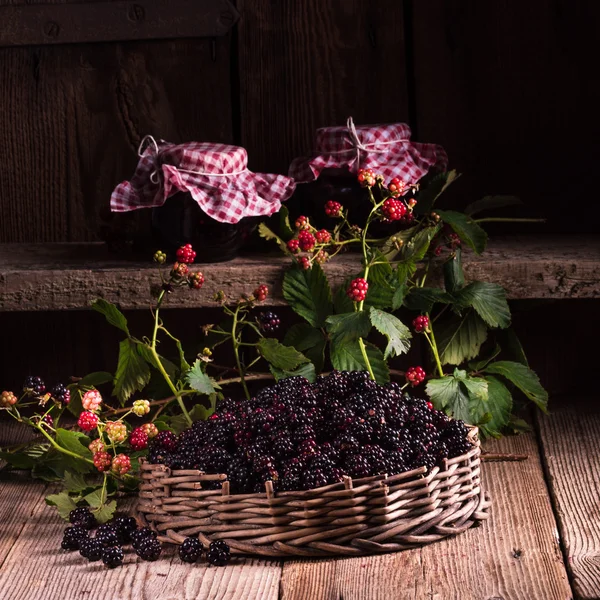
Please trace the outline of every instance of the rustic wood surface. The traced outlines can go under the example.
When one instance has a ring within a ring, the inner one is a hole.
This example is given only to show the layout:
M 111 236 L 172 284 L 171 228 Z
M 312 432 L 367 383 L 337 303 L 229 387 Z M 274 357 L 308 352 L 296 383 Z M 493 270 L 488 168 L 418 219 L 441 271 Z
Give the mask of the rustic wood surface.
M 109 255 L 102 244 L 55 244 L 51 245 L 0 245 L 0 311 L 77 309 L 86 307 L 93 298 L 102 297 L 125 308 L 146 308 L 151 304 L 150 287 L 158 281 L 156 266 L 150 262 L 128 262 Z M 547 238 L 517 237 L 494 240 L 485 254 L 479 258 L 469 253 L 463 258 L 467 280 L 491 281 L 504 285 L 509 298 L 587 298 L 600 296 L 600 239 L 589 237 L 566 237 L 549 247 Z M 289 264 L 289 259 L 275 255 L 240 257 L 229 262 L 197 266 L 205 272 L 206 282 L 201 292 L 181 289 L 168 298 L 167 307 L 175 308 L 215 306 L 213 299 L 215 292 L 222 290 L 234 300 L 244 293 L 250 293 L 258 283 L 266 283 L 271 288 L 270 305 L 284 304 L 281 294 L 282 269 Z M 349 274 L 358 270 L 359 259 L 357 254 L 346 254 L 324 266 L 334 285 L 342 283 Z
M 548 472 L 549 487 L 556 511 L 560 534 L 567 558 L 567 566 L 572 577 L 575 593 L 582 599 L 600 599 L 600 456 L 598 452 L 598 441 L 600 434 L 600 413 L 595 399 L 590 397 L 581 401 L 565 403 L 547 416 L 540 416 L 539 421 L 541 444 Z
M 64 524 L 42 499 L 45 486 L 31 482 L 22 485 L 21 476 L 12 473 L 0 486 L 0 519 L 10 518 L 8 541 L 0 551 L 0 585 L 3 600 L 51 600 L 59 595 L 67 600 L 101 594 L 107 600 L 132 600 L 140 597 L 269 600 L 279 598 L 283 600 L 363 600 L 400 598 L 424 600 L 489 600 L 493 599 L 564 600 L 573 598 L 559 549 L 556 527 L 544 478 L 534 434 L 485 444 L 490 452 L 526 454 L 528 461 L 483 463 L 483 478 L 494 501 L 489 522 L 460 536 L 417 549 L 389 555 L 333 560 L 274 562 L 241 559 L 224 568 L 207 567 L 205 563 L 192 566 L 182 564 L 170 548 L 166 548 L 163 556 L 157 563 L 145 563 L 127 553 L 124 568 L 108 571 L 97 563 L 87 564 L 75 553 L 57 551 Z M 16 511 L 12 503 L 18 499 L 20 505 Z
M 330 560 L 316 562 L 294 561 L 284 563 L 282 579 L 282 600 L 332 600 L 342 598 L 346 600 L 401 599 L 476 600 L 495 598 L 533 600 L 569 600 L 571 592 L 555 534 L 556 526 L 549 500 L 534 436 L 531 434 L 486 445 L 489 451 L 523 453 L 529 456 L 527 462 L 483 463 L 483 481 L 493 501 L 490 520 L 462 535 L 425 547 L 400 553 L 370 557 Z

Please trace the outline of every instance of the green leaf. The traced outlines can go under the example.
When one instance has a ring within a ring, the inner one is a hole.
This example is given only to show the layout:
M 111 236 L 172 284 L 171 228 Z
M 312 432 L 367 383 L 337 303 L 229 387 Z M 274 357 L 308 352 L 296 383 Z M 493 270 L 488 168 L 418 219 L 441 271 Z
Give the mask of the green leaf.
M 76 503 L 69 495 L 67 491 L 63 491 L 57 494 L 53 494 L 46 496 L 45 501 L 47 505 L 56 507 L 59 514 L 64 520 L 68 520 L 70 512 L 77 507 Z
M 487 409 L 491 416 L 485 425 L 484 431 L 487 435 L 498 436 L 509 421 L 513 404 L 512 399 L 512 395 L 505 385 L 498 379 L 492 376 L 487 376 L 488 390 L 488 400 Z
M 401 249 L 411 238 L 415 234 L 419 228 L 418 225 L 395 233 L 386 240 L 382 245 L 380 249 L 382 255 L 389 260 L 393 260 L 399 253 Z M 402 245 L 399 251 L 397 244 L 402 243 Z
M 488 398 L 488 385 L 486 380 L 482 378 L 465 376 L 461 381 L 467 390 L 469 396 L 475 405 L 477 403 L 487 402 Z
M 458 308 L 472 307 L 486 323 L 490 327 L 507 328 L 510 324 L 510 310 L 507 302 L 504 288 L 498 284 L 478 281 L 471 283 L 455 294 L 455 303 Z
M 137 352 L 147 363 L 155 368 L 158 368 L 158 363 L 153 354 L 150 347 L 146 344 L 141 342 L 137 342 Z M 176 379 L 178 372 L 177 366 L 169 360 L 159 355 L 160 362 L 167 373 L 172 380 Z
M 70 391 L 70 401 L 67 407 L 68 411 L 75 416 L 78 417 L 83 410 L 82 401 L 82 389 L 76 384 L 70 384 L 67 386 Z
M 67 471 L 64 478 L 64 485 L 65 489 L 69 492 L 74 493 L 82 492 L 90 488 L 90 484 L 86 480 L 81 474 L 74 473 Z
M 531 427 L 527 422 L 520 418 L 514 415 L 510 415 L 509 422 L 507 426 L 514 434 L 526 433 L 531 431 Z
M 151 373 L 147 363 L 137 352 L 137 343 L 129 339 L 124 339 L 120 344 L 118 363 L 115 379 L 115 385 L 112 393 L 119 399 L 122 405 L 128 400 L 135 391 L 142 391 L 148 383 L 150 379 Z
M 315 366 L 311 363 L 307 363 L 302 365 L 297 369 L 293 371 L 286 371 L 276 368 L 271 365 L 270 370 L 274 377 L 276 381 L 285 378 L 295 376 L 301 376 L 305 378 L 312 383 L 314 383 L 316 379 L 316 375 Z
M 380 310 L 371 306 L 370 311 L 370 317 L 371 323 L 381 334 L 385 335 L 388 340 L 387 346 L 384 352 L 384 359 L 402 354 L 408 352 L 410 345 L 409 341 L 412 336 L 408 327 L 401 322 L 398 318 L 391 314 Z
M 355 341 L 344 344 L 338 344 L 331 347 L 331 361 L 334 368 L 339 370 L 356 371 L 366 370 L 366 365 L 358 341 Z M 381 384 L 389 381 L 389 370 L 380 350 L 371 344 L 365 343 L 367 355 L 375 376 L 376 381 Z
M 548 393 L 542 386 L 536 373 L 527 367 L 517 362 L 509 361 L 498 361 L 487 366 L 484 372 L 487 374 L 495 374 L 503 377 L 512 383 L 524 393 L 526 397 L 537 405 L 543 412 L 547 412 L 548 397 Z
M 476 357 L 479 353 L 481 346 L 487 338 L 487 329 L 485 324 L 477 314 L 471 310 L 460 318 L 453 317 L 449 320 L 436 325 L 436 338 L 441 361 L 445 364 L 459 365 L 466 360 L 470 360 Z
M 91 492 L 86 495 L 82 498 L 90 507 L 95 508 L 99 508 L 103 503 L 106 499 L 106 495 L 103 491 L 102 486 L 99 486 Z
M 258 226 L 258 232 L 261 237 L 267 240 L 273 240 L 277 243 L 281 250 L 286 253 L 288 252 L 286 243 L 278 236 L 262 221 Z
M 440 303 L 447 304 L 452 303 L 453 299 L 447 292 L 439 288 L 417 287 L 410 288 L 410 290 L 404 301 L 404 306 L 411 310 L 430 313 L 435 303 Z
M 323 327 L 325 320 L 333 311 L 330 285 L 319 263 L 314 263 L 311 269 L 305 270 L 295 265 L 285 273 L 283 284 L 283 295 L 294 311 L 301 316 L 311 325 L 318 328 Z
M 89 437 L 80 432 L 67 430 L 61 428 L 57 428 L 56 433 L 56 443 L 62 447 L 84 458 L 92 459 L 92 454 L 88 447 L 91 441 Z
M 180 372 L 183 373 L 190 369 L 190 364 L 186 361 L 185 354 L 181 342 L 178 340 L 175 341 L 179 356 L 180 368 Z
M 110 383 L 113 381 L 113 374 L 106 372 L 94 372 L 86 375 L 78 381 L 75 385 L 90 387 L 97 387 L 103 384 Z
M 203 403 L 199 402 L 192 407 L 188 414 L 193 422 L 207 419 L 215 412 L 216 404 L 216 394 L 212 394 L 209 396 L 210 406 L 206 407 Z M 168 425 L 164 422 L 162 428 L 164 429 L 168 429 L 178 434 L 180 433 L 189 427 L 188 421 L 182 413 L 179 413 L 168 418 Z
M 521 200 L 516 196 L 504 195 L 498 195 L 496 196 L 486 196 L 481 199 L 470 204 L 465 208 L 464 213 L 470 216 L 482 211 L 506 207 L 509 206 L 522 204 Z
M 326 319 L 326 328 L 331 337 L 332 344 L 342 344 L 350 341 L 354 341 L 361 337 L 367 337 L 371 328 L 371 324 L 367 311 L 359 311 L 357 312 L 350 312 L 331 316 Z
M 417 203 L 414 210 L 418 214 L 425 214 L 431 211 L 438 197 L 460 176 L 455 170 L 445 172 L 441 173 L 432 178 L 426 186 L 421 189 L 416 197 Z
M 286 206 L 282 205 L 279 212 L 279 224 L 280 234 L 282 239 L 287 242 L 294 237 L 295 233 L 290 224 L 289 216 L 289 212 Z
M 273 338 L 261 338 L 257 346 L 258 350 L 265 360 L 276 368 L 286 371 L 293 371 L 301 365 L 310 361 L 304 355 L 293 348 L 282 344 L 277 340 Z
M 394 273 L 390 264 L 380 251 L 376 250 L 373 253 L 373 260 L 378 263 L 372 266 L 369 271 L 369 290 L 365 302 L 366 305 L 382 309 L 392 308 L 394 293 L 398 284 Z
M 439 379 L 430 379 L 426 386 L 426 391 L 435 407 L 439 410 L 444 410 L 456 418 L 461 419 L 468 423 L 471 421 L 470 407 L 471 401 L 466 390 L 454 376 L 447 376 Z
M 396 289 L 393 296 L 392 301 L 392 310 L 397 310 L 402 306 L 404 302 L 409 289 L 408 285 L 405 283 L 401 283 Z
M 396 270 L 396 277 L 399 284 L 406 284 L 416 271 L 416 263 L 409 261 L 397 263 Z
M 529 364 L 522 346 L 513 328 L 510 327 L 503 330 L 498 330 L 495 332 L 495 336 L 504 351 L 509 357 L 529 368 Z
M 313 364 L 317 372 L 322 372 L 324 361 L 324 353 L 326 344 L 326 340 L 322 332 L 306 323 L 300 323 L 292 326 L 285 335 L 283 343 L 287 346 L 291 346 L 305 355 Z
M 193 364 L 189 371 L 187 372 L 185 377 L 188 384 L 191 388 L 202 394 L 208 395 L 214 393 L 215 393 L 215 388 L 211 379 L 202 369 L 203 362 L 197 359 Z
M 496 344 L 493 350 L 486 357 L 476 361 L 469 362 L 468 366 L 471 371 L 479 371 L 483 370 L 486 366 L 500 354 L 501 350 L 500 346 Z
M 464 287 L 465 282 L 464 277 L 464 273 L 462 265 L 462 252 L 460 247 L 455 249 L 454 256 L 445 262 L 443 266 L 444 282 L 446 291 L 452 293 L 456 292 Z
M 352 278 L 350 277 L 337 289 L 334 295 L 333 299 L 334 309 L 336 314 L 339 314 L 351 312 L 355 309 L 353 301 L 349 298 L 346 292 L 351 282 Z
M 114 517 L 117 508 L 117 504 L 115 500 L 112 500 L 92 511 L 97 521 L 101 524 L 107 523 L 109 521 Z
M 438 225 L 424 228 L 417 233 L 409 240 L 405 243 L 400 252 L 400 259 L 405 262 L 410 261 L 415 263 L 423 259 L 429 248 L 431 242 L 442 226 Z
M 474 250 L 476 254 L 480 254 L 485 250 L 487 243 L 487 233 L 481 227 L 465 214 L 455 211 L 437 211 L 443 221 L 452 227 L 452 228 L 466 244 Z
M 130 334 L 127 324 L 127 320 L 123 314 L 115 305 L 100 298 L 92 302 L 91 307 L 94 310 L 104 315 L 108 323 L 120 329 L 129 336 Z
M 0 451 L 0 460 L 6 461 L 9 465 L 15 469 L 21 469 L 28 470 L 33 469 L 40 460 L 48 451 L 51 446 L 47 443 L 36 443 L 23 449 L 18 452 Z

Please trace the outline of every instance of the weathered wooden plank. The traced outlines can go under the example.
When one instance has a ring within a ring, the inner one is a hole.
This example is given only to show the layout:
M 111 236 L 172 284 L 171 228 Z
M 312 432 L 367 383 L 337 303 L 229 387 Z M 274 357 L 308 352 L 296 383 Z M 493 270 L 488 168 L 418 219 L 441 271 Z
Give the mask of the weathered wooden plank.
M 595 166 L 589 159 L 589 140 L 600 137 L 600 122 L 596 117 L 600 88 L 587 75 L 594 69 L 596 51 L 595 32 L 600 28 L 600 3 L 593 1 L 499 0 L 494 2 L 429 0 L 413 0 L 412 17 L 415 100 L 419 139 L 438 142 L 447 149 L 451 165 L 464 174 L 463 178 L 444 195 L 443 204 L 460 207 L 487 194 L 517 194 L 525 202 L 526 210 L 522 214 L 548 217 L 544 232 L 594 232 L 600 215 L 600 204 L 589 199 L 596 196 Z M 505 224 L 503 231 L 520 232 L 525 228 L 514 224 Z M 586 216 L 582 221 L 579 211 L 567 207 L 581 207 Z
M 161 560 L 152 563 L 141 561 L 131 549 L 127 550 L 123 567 L 108 571 L 101 563 L 89 563 L 75 552 L 60 551 L 60 540 L 65 524 L 53 509 L 46 506 L 38 491 L 34 514 L 27 521 L 0 570 L 0 586 L 3 600 L 53 600 L 59 597 L 64 600 L 78 600 L 84 597 L 100 597 L 106 600 L 136 600 L 140 598 L 176 598 L 212 600 L 276 600 L 278 597 L 281 563 L 258 560 L 235 560 L 226 567 L 208 567 L 206 561 L 193 565 L 182 563 L 176 555 L 173 546 L 165 546 Z
M 47 5 L 15 5 L 0 7 L 0 46 L 19 46 L 74 43 L 124 41 L 171 38 L 217 36 L 225 35 L 240 16 L 228 0 L 137 0 L 135 4 L 123 1 L 75 3 Z
M 292 158 L 312 153 L 315 128 L 343 124 L 352 115 L 357 124 L 405 121 L 409 118 L 405 64 L 403 0 L 381 0 L 377 2 L 365 2 L 361 0 L 295 0 L 291 2 L 274 2 L 270 0 L 239 0 L 237 6 L 242 16 L 239 25 L 239 47 L 242 143 L 248 150 L 251 169 L 286 173 Z
M 600 413 L 595 399 L 590 397 L 576 401 L 566 400 L 549 415 L 539 417 L 538 422 L 542 447 L 549 475 L 549 487 L 556 509 L 560 534 L 567 557 L 567 566 L 571 573 L 574 589 L 578 597 L 586 599 L 600 599 L 600 511 L 598 499 L 600 495 L 600 457 L 598 453 L 598 441 L 600 434 Z
M 0 246 L 0 311 L 77 309 L 86 307 L 93 298 L 102 297 L 119 304 L 123 308 L 147 308 L 151 302 L 150 287 L 157 282 L 156 268 L 152 263 L 123 261 L 109 255 L 103 245 L 11 245 Z M 579 298 L 600 296 L 600 239 L 584 237 L 567 238 L 550 246 L 545 238 L 526 237 L 494 241 L 482 257 L 465 254 L 464 265 L 467 279 L 496 282 L 506 287 L 508 298 Z M 281 282 L 284 267 L 290 263 L 288 258 L 277 256 L 245 256 L 229 262 L 198 266 L 205 274 L 206 282 L 201 292 L 182 289 L 171 295 L 166 306 L 174 308 L 212 306 L 214 293 L 222 289 L 232 300 L 244 293 L 251 293 L 258 283 L 265 283 L 273 289 L 269 301 L 273 305 L 283 304 Z M 358 254 L 345 254 L 324 266 L 334 285 L 340 284 L 350 274 L 359 270 Z
M 484 598 L 566 600 L 572 596 L 557 540 L 556 527 L 549 500 L 534 436 L 530 434 L 487 444 L 486 449 L 497 452 L 526 453 L 530 458 L 524 462 L 484 463 L 483 481 L 492 498 L 491 518 L 480 527 L 471 529 L 457 537 L 417 549 L 389 555 L 310 562 L 306 561 L 292 561 L 285 564 L 282 577 L 282 600 L 332 600 L 342 598 L 346 600 L 368 600 L 397 598 L 419 600 L 480 600 Z

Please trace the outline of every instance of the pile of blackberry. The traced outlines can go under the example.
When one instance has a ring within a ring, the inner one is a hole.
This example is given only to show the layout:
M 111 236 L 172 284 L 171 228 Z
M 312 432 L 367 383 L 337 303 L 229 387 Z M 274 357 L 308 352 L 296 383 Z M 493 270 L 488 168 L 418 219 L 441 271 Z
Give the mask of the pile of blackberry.
M 208 473 L 226 473 L 233 493 L 263 493 L 265 482 L 270 480 L 278 491 L 307 490 L 341 481 L 344 475 L 358 478 L 380 474 L 393 475 L 420 467 L 431 468 L 445 459 L 462 455 L 471 448 L 464 422 L 450 419 L 425 400 L 411 397 L 396 383 L 381 385 L 371 381 L 367 372 L 333 372 L 327 376 L 320 376 L 313 385 L 302 377 L 291 377 L 263 390 L 250 400 L 224 399 L 209 420 L 197 422 L 177 438 L 168 432 L 161 432 L 149 447 L 149 462 L 164 464 L 174 469 L 198 469 Z M 213 482 L 215 489 L 222 484 Z

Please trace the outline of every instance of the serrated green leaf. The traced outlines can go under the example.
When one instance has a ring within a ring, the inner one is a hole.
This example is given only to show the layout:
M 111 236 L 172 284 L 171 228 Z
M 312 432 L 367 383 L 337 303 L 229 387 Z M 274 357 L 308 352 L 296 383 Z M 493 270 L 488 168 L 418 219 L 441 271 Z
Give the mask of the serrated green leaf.
M 526 397 L 537 405 L 543 412 L 547 412 L 548 397 L 548 393 L 542 386 L 536 373 L 527 367 L 517 362 L 509 361 L 498 361 L 487 366 L 484 371 L 487 374 L 494 374 L 499 375 L 511 382 L 524 393 Z
M 381 334 L 385 335 L 388 340 L 387 346 L 384 352 L 384 359 L 396 356 L 408 352 L 412 335 L 408 327 L 401 322 L 398 318 L 391 314 L 380 310 L 371 306 L 369 313 L 371 323 Z
M 155 368 L 158 368 L 158 363 L 153 354 L 150 347 L 146 344 L 141 342 L 137 342 L 137 352 L 147 363 Z M 176 379 L 178 368 L 173 362 L 159 355 L 160 362 L 167 373 L 172 380 Z
M 91 441 L 89 437 L 80 432 L 67 430 L 60 428 L 56 428 L 56 443 L 60 446 L 84 458 L 92 459 L 92 454 L 88 447 Z
M 91 492 L 84 496 L 82 499 L 84 501 L 92 508 L 97 508 L 101 507 L 103 503 L 106 499 L 106 494 L 103 490 L 101 486 L 99 486 Z
M 115 500 L 112 500 L 99 507 L 92 511 L 98 523 L 103 524 L 109 522 L 114 516 L 117 508 L 117 504 Z
M 344 344 L 331 345 L 331 361 L 334 368 L 338 370 L 357 371 L 361 371 L 367 369 L 358 341 L 355 341 Z M 380 350 L 371 344 L 365 343 L 367 356 L 371 365 L 376 381 L 381 384 L 389 381 L 389 370 Z
M 511 393 L 503 383 L 495 377 L 491 376 L 486 377 L 488 385 L 488 398 L 487 409 L 490 415 L 489 419 L 485 424 L 484 433 L 487 435 L 496 436 L 500 435 L 505 426 L 508 424 L 513 404 Z
M 261 237 L 267 240 L 276 242 L 282 251 L 288 253 L 287 247 L 285 242 L 278 236 L 262 221 L 258 226 L 258 232 Z
M 0 460 L 3 460 L 13 468 L 27 470 L 33 469 L 42 457 L 48 452 L 50 445 L 45 443 L 38 443 L 21 450 L 18 452 L 0 451 Z
M 452 293 L 456 292 L 464 287 L 465 282 L 464 277 L 464 273 L 462 265 L 462 252 L 460 246 L 454 250 L 454 255 L 444 263 L 443 267 L 444 281 L 446 291 Z
M 317 372 L 321 372 L 323 368 L 325 347 L 327 342 L 322 332 L 306 323 L 300 323 L 292 326 L 287 332 L 283 341 L 285 345 L 293 347 L 304 354 L 313 364 Z
M 408 285 L 402 282 L 396 289 L 393 296 L 392 301 L 392 310 L 398 310 L 402 306 L 404 302 L 409 289 Z
M 93 372 L 82 377 L 75 385 L 93 387 L 97 387 L 103 384 L 109 383 L 113 381 L 113 374 L 106 372 Z
M 430 313 L 435 303 L 439 303 L 448 304 L 453 302 L 453 298 L 446 292 L 440 288 L 416 287 L 412 287 L 404 300 L 404 306 L 411 310 Z
M 482 359 L 478 361 L 473 361 L 468 364 L 470 371 L 480 371 L 500 354 L 501 350 L 500 346 L 496 345 L 492 352 Z
M 291 226 L 289 218 L 289 212 L 286 206 L 282 205 L 279 212 L 279 223 L 280 235 L 282 239 L 286 242 L 293 238 L 295 234 Z
M 311 269 L 305 270 L 295 265 L 285 273 L 283 284 L 283 293 L 284 297 L 293 310 L 313 326 L 319 328 L 324 326 L 325 320 L 333 311 L 331 290 L 325 274 L 319 264 L 315 262 Z
M 66 471 L 64 479 L 64 487 L 67 491 L 71 493 L 75 493 L 82 492 L 90 487 L 90 484 L 88 483 L 83 475 Z
M 455 303 L 458 308 L 472 307 L 486 323 L 488 326 L 496 328 L 505 328 L 509 326 L 511 317 L 504 288 L 498 284 L 478 281 L 471 283 L 459 291 L 455 295 Z
M 470 407 L 471 401 L 466 390 L 454 376 L 448 376 L 438 379 L 430 379 L 426 386 L 426 392 L 437 410 L 443 410 L 450 414 L 456 418 L 461 419 L 467 422 L 471 421 Z
M 189 371 L 186 374 L 185 378 L 189 386 L 201 394 L 205 394 L 207 395 L 215 393 L 215 388 L 212 380 L 202 369 L 203 362 L 197 359 L 193 364 Z
M 326 329 L 330 335 L 332 344 L 342 344 L 347 342 L 356 340 L 360 337 L 367 337 L 371 328 L 371 323 L 367 311 L 359 311 L 357 312 L 350 312 L 331 316 L 326 319 Z
M 418 230 L 420 226 L 415 226 L 395 233 L 386 240 L 382 245 L 380 249 L 382 255 L 389 260 L 393 260 L 400 252 L 397 246 L 398 242 L 402 246 L 406 244 Z
M 127 324 L 127 320 L 121 311 L 113 304 L 103 299 L 99 298 L 92 302 L 91 307 L 94 310 L 105 316 L 108 323 L 120 329 L 129 336 L 130 334 Z
M 485 379 L 477 377 L 470 377 L 468 376 L 461 380 L 461 382 L 465 387 L 471 400 L 475 403 L 483 403 L 488 401 L 488 385 Z
M 180 367 L 180 372 L 183 373 L 190 369 L 190 364 L 186 361 L 185 354 L 181 342 L 178 340 L 176 340 L 175 343 L 178 351 Z
M 452 228 L 464 242 L 474 250 L 476 254 L 481 254 L 486 248 L 488 236 L 484 230 L 468 216 L 462 213 L 455 211 L 438 211 L 437 211 L 443 221 L 452 227 Z
M 439 224 L 434 226 L 424 228 L 419 231 L 405 243 L 400 252 L 400 259 L 404 262 L 409 261 L 415 263 L 423 259 L 428 250 L 432 240 L 442 227 Z
M 437 199 L 460 175 L 454 170 L 445 172 L 435 175 L 424 187 L 422 187 L 416 197 L 417 201 L 415 208 L 416 214 L 425 214 L 431 211 Z
M 364 305 L 371 306 L 381 309 L 392 308 L 394 293 L 398 285 L 396 277 L 390 264 L 380 251 L 376 250 L 373 253 L 373 261 L 377 263 L 370 267 L 368 278 L 369 282 L 369 290 Z
M 78 417 L 83 410 L 82 401 L 82 390 L 75 384 L 71 384 L 67 386 L 70 391 L 70 401 L 67 407 L 68 411 L 75 416 Z
M 151 373 L 148 365 L 145 360 L 141 357 L 137 351 L 137 343 L 129 339 L 126 339 L 120 342 L 118 364 L 115 379 L 115 385 L 112 393 L 119 399 L 122 405 L 128 400 L 135 391 L 142 391 L 149 381 Z
M 465 209 L 464 211 L 469 217 L 479 212 L 516 205 L 522 204 L 521 200 L 516 196 L 504 195 L 498 195 L 494 196 L 486 196 L 481 199 L 470 204 Z
M 76 508 L 77 506 L 74 500 L 69 495 L 67 491 L 63 491 L 57 494 L 53 494 L 46 496 L 45 501 L 47 505 L 56 507 L 59 514 L 64 520 L 68 520 L 70 512 Z
M 516 434 L 525 433 L 530 432 L 532 428 L 527 422 L 520 418 L 514 415 L 510 415 L 509 422 L 507 426 L 512 432 Z
M 498 330 L 494 332 L 495 336 L 503 350 L 504 353 L 517 362 L 529 368 L 529 364 L 523 348 L 513 328 L 510 327 L 503 330 Z
M 415 263 L 411 261 L 407 261 L 405 262 L 401 262 L 396 265 L 396 279 L 399 284 L 407 284 L 408 280 L 415 274 L 417 268 Z
M 481 346 L 487 338 L 487 329 L 485 324 L 476 313 L 471 310 L 460 318 L 452 317 L 448 320 L 436 324 L 436 338 L 442 364 L 458 365 L 465 361 L 475 358 L 479 353 Z
M 335 313 L 338 314 L 346 313 L 354 311 L 354 305 L 353 301 L 349 298 L 346 292 L 350 284 L 352 277 L 350 277 L 337 289 L 333 297 L 333 302 Z
M 282 344 L 277 340 L 273 338 L 261 338 L 257 347 L 258 350 L 265 360 L 276 368 L 286 371 L 292 371 L 296 369 L 302 364 L 310 362 L 307 357 L 293 348 Z
M 314 383 L 316 379 L 316 375 L 315 366 L 311 363 L 307 363 L 302 365 L 297 369 L 293 371 L 285 371 L 274 367 L 270 364 L 270 370 L 274 377 L 276 381 L 285 378 L 295 376 L 300 376 L 305 378 L 312 383 Z

